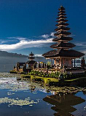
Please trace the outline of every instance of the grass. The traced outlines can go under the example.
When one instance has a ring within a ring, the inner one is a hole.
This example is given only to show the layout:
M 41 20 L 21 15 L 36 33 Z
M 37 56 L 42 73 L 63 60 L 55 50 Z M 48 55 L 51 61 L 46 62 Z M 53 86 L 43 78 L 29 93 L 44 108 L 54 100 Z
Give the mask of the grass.
M 52 78 L 42 77 L 36 76 L 32 76 L 32 79 L 40 79 L 46 83 L 53 82 L 58 82 L 58 79 Z
M 21 77 L 26 78 L 30 77 L 30 75 L 26 74 L 22 74 Z
M 14 70 L 10 70 L 10 73 L 18 73 Z
M 61 86 L 65 86 L 63 85 L 67 86 L 65 85 L 70 86 L 71 81 L 72 82 L 75 82 L 75 85 L 82 86 L 86 86 L 85 82 L 86 84 L 86 77 L 82 77 L 70 79 L 65 80 L 61 81 L 60 82 L 57 78 L 47 77 L 42 77 L 28 74 L 22 74 L 21 76 L 24 78 L 28 78 L 32 80 L 40 82 L 38 81 L 40 81 L 44 83 L 45 85 L 54 84 L 58 85 L 59 84 Z
M 81 77 L 79 78 L 78 78 L 66 80 L 64 81 L 70 82 L 79 80 L 84 79 L 86 79 L 86 77 Z
M 31 75 L 27 74 L 23 74 L 22 76 L 21 74 L 21 77 L 26 78 L 30 77 L 31 80 L 36 79 L 34 80 L 39 80 L 39 79 L 45 83 L 45 84 L 49 84 L 49 82 L 55 82 L 55 83 L 59 82 L 59 80 L 55 78 L 43 77 Z

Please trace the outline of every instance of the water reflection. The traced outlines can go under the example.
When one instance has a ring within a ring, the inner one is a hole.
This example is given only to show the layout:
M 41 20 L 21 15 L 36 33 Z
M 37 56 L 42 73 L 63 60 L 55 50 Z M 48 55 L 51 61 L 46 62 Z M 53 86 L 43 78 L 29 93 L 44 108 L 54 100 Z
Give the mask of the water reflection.
M 85 100 L 72 94 L 65 94 L 67 95 L 63 94 L 64 95 L 56 94 L 58 95 L 53 95 L 45 97 L 43 100 L 53 105 L 55 105 L 50 108 L 57 112 L 58 113 L 54 113 L 54 116 L 75 116 L 71 114 L 73 113 L 72 112 L 76 111 L 77 109 L 72 106 L 79 104 L 80 104 L 84 102 L 85 102 Z
M 10 110 L 12 112 L 12 116 L 29 116 L 27 115 L 32 116 L 82 116 L 83 113 L 83 116 L 86 116 L 86 110 L 85 108 L 86 104 L 85 99 L 86 101 L 86 92 L 79 92 L 76 94 L 62 94 L 62 92 L 60 94 L 55 91 L 66 91 L 65 90 L 65 88 L 67 92 L 70 89 L 67 87 L 68 88 L 64 87 L 64 88 L 44 86 L 40 83 L 33 82 L 28 79 L 29 80 L 18 79 L 17 81 L 17 78 L 13 75 L 10 79 L 10 74 L 7 78 L 3 77 L 4 78 L 0 78 L 0 108 L 1 116 L 3 116 L 7 114 L 9 114 L 9 116 L 11 116 Z M 73 90 L 74 88 L 72 87 L 71 89 Z M 5 113 L 4 115 L 4 111 L 5 109 Z M 14 111 L 17 110 L 17 112 Z
M 83 91 L 83 94 L 86 95 L 86 91 Z
M 49 111 L 50 109 L 51 105 L 47 104 L 43 100 L 43 98 L 47 95 L 51 95 L 51 92 L 47 93 L 45 88 L 36 83 L 32 82 L 29 81 L 31 80 L 17 80 L 17 78 L 15 77 L 6 77 L 8 78 L 2 77 L 4 78 L 0 78 L 0 116 L 7 116 L 5 115 L 14 116 L 29 116 L 27 115 L 32 116 L 51 116 L 53 115 L 53 111 Z M 45 110 L 46 112 L 44 112 Z M 48 110 L 49 112 L 47 112 Z
M 23 91 L 30 90 L 31 92 L 36 91 L 39 89 L 41 91 L 45 88 L 40 86 L 39 85 L 39 84 L 31 82 L 29 81 L 31 80 L 17 80 L 17 78 L 15 77 L 10 77 L 12 78 L 9 77 L 7 78 L 0 78 L 0 89 L 9 89 L 11 91 Z

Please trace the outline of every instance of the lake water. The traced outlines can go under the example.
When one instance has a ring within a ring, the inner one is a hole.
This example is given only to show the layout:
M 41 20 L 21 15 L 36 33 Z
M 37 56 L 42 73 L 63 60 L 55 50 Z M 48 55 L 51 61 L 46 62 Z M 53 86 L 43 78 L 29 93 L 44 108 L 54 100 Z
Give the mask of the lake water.
M 86 93 L 80 92 L 74 95 L 67 95 L 64 97 L 65 96 L 61 96 L 63 97 L 55 95 L 55 91 L 50 91 L 52 90 L 46 87 L 47 86 L 43 86 L 39 83 L 33 82 L 29 80 L 17 80 L 17 76 L 19 79 L 20 75 L 15 75 L 7 73 L 0 73 L 0 116 L 58 116 L 71 116 L 72 113 L 75 116 L 86 116 L 86 101 L 83 100 L 86 100 Z M 55 104 L 51 101 L 56 100 L 56 102 Z M 73 103 L 73 100 L 78 102 Z M 49 97 L 52 96 L 52 99 Z M 68 100 L 69 102 L 66 101 Z M 60 103 L 59 101 L 60 99 Z M 65 104 L 65 108 L 64 106 Z
M 15 65 L 16 67 L 17 62 L 27 62 L 29 60 L 28 57 L 6 57 L 8 56 L 4 57 L 0 56 L 0 72 L 8 72 L 14 68 Z M 45 58 L 41 57 L 37 57 L 34 59 L 38 62 L 47 62 L 47 60 Z
M 14 68 L 15 65 L 16 67 L 17 62 L 27 62 L 29 60 L 28 57 L 7 57 L 9 56 L 4 57 L 0 56 L 0 72 L 8 72 Z M 50 61 L 52 60 L 47 59 L 47 60 L 43 57 L 37 57 L 34 59 L 38 62 L 45 62 Z M 82 64 L 80 64 L 80 60 L 77 60 L 75 64 L 77 68 L 78 67 Z M 52 62 L 53 62 L 54 61 L 52 61 Z M 73 63 L 73 65 L 74 65 L 74 64 Z

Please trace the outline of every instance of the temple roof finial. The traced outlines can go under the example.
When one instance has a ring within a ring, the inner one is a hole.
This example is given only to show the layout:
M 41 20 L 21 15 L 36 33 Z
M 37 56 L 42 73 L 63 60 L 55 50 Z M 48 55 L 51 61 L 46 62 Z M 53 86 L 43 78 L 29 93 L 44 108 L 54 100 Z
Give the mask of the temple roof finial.
M 28 55 L 34 55 L 32 52 Z
M 64 7 L 62 5 L 59 7 Z
M 65 8 L 61 5 L 59 9 L 60 10 L 65 10 Z

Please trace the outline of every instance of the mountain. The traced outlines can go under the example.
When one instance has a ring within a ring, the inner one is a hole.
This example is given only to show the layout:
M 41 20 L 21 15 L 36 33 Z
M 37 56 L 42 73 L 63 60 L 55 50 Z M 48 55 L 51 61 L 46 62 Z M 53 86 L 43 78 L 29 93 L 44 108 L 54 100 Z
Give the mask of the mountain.
M 10 60 L 10 56 L 12 58 L 16 58 L 14 59 L 19 58 L 19 60 L 17 62 L 21 61 L 20 62 L 23 60 L 20 60 L 24 58 L 28 60 L 29 60 L 27 55 L 25 55 L 14 53 L 9 53 L 5 51 L 0 51 L 0 55 L 1 59 L 2 57 L 7 59 L 8 57 Z M 44 57 L 36 56 L 35 59 L 35 61 L 40 62 L 46 62 L 46 59 Z M 25 60 L 25 61 L 26 61 L 27 60 Z
M 25 55 L 14 53 L 9 53 L 5 51 L 0 51 L 0 57 L 28 57 Z
M 0 51 L 0 72 L 8 72 L 13 69 L 14 66 L 16 66 L 17 62 L 27 62 L 29 60 L 27 55 L 25 55 L 14 53 L 9 53 L 5 51 Z M 47 60 L 43 57 L 36 56 L 34 60 L 38 62 L 47 62 Z
M 8 72 L 13 69 L 14 66 L 16 66 L 17 62 L 27 62 L 29 60 L 27 55 L 25 55 L 14 53 L 9 53 L 4 51 L 0 51 L 0 72 Z M 37 57 L 39 56 L 35 57 L 35 61 L 40 62 L 46 62 L 47 60 L 43 57 Z

